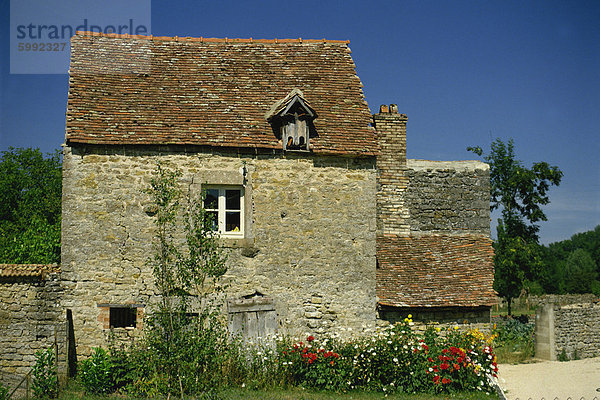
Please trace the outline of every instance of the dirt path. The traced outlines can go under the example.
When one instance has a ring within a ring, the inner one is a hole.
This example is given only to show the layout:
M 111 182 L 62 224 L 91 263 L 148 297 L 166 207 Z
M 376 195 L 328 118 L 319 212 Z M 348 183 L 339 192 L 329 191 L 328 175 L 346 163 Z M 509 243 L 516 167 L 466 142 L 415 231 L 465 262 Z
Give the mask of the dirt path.
M 600 357 L 566 362 L 550 361 L 541 361 L 536 363 L 515 365 L 503 364 L 499 365 L 499 382 L 508 400 L 525 400 L 529 399 L 536 400 L 553 400 L 557 398 L 561 400 L 571 399 L 600 400 L 600 391 L 596 390 L 600 388 Z

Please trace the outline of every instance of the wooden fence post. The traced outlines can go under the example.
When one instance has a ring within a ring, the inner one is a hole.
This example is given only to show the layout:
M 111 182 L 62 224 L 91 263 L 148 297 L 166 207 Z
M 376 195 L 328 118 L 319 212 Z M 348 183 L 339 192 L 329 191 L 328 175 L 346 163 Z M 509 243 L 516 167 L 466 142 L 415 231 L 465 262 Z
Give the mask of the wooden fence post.
M 55 364 L 56 370 L 55 368 L 56 376 L 56 385 L 57 385 L 56 389 L 58 398 L 60 385 L 59 382 L 58 353 L 58 344 L 57 331 L 57 327 L 55 324 L 54 329 L 54 346 L 55 360 Z

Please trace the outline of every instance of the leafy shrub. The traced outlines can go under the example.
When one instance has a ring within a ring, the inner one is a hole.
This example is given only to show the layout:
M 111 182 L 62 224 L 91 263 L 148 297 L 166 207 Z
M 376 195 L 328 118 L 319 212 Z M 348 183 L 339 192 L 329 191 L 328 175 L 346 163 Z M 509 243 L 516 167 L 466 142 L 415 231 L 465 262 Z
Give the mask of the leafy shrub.
M 0 383 L 0 400 L 8 400 L 9 390 L 9 388 Z
M 35 364 L 32 371 L 33 379 L 32 388 L 35 398 L 56 398 L 58 394 L 58 387 L 57 368 L 55 355 L 53 349 L 47 349 L 45 350 L 38 350 L 35 354 Z
M 526 320 L 522 319 L 508 317 L 497 324 L 495 331 L 497 338 L 495 343 L 499 356 L 503 362 L 521 362 L 533 356 L 535 351 L 534 338 L 535 323 L 531 323 Z
M 566 353 L 566 351 L 564 347 L 561 352 L 557 357 L 558 361 L 564 362 L 569 361 L 569 357 Z
M 103 394 L 112 392 L 114 388 L 114 381 L 112 373 L 113 365 L 108 352 L 102 348 L 94 348 L 91 356 L 81 363 L 79 374 L 79 378 L 84 388 L 87 393 Z

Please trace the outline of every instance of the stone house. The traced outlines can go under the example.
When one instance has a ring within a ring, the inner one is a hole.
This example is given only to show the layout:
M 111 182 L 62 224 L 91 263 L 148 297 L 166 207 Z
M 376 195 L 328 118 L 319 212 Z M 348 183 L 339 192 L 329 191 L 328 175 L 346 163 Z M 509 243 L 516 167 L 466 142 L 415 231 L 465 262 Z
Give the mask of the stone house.
M 276 331 L 294 335 L 331 332 L 343 327 L 357 329 L 411 314 L 420 320 L 486 322 L 495 301 L 489 219 L 489 166 L 478 161 L 438 162 L 406 159 L 406 115 L 398 113 L 396 105 L 384 106 L 373 116 L 368 108 L 347 42 L 324 40 L 265 40 L 124 36 L 83 32 L 73 36 L 63 163 L 63 215 L 60 307 L 72 316 L 78 354 L 88 355 L 91 347 L 103 344 L 111 327 L 133 335 L 141 328 L 143 317 L 155 299 L 152 272 L 145 262 L 152 252 L 153 214 L 148 209 L 149 197 L 144 192 L 158 163 L 181 170 L 185 186 L 207 191 L 206 207 L 216 216 L 223 245 L 228 249 L 227 295 L 230 326 L 244 334 L 264 335 Z

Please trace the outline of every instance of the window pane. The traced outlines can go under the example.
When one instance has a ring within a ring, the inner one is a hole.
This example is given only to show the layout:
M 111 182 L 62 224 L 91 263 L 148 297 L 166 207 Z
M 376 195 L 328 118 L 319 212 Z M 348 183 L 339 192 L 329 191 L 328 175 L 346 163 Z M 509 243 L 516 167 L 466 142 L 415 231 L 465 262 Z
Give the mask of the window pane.
M 207 209 L 218 209 L 218 200 L 219 190 L 217 189 L 207 189 L 206 192 L 206 196 L 204 202 L 204 208 Z
M 240 206 L 241 192 L 240 190 L 226 190 L 226 209 L 229 210 L 241 210 Z
M 210 224 L 212 230 L 214 231 L 218 231 L 218 212 L 216 211 L 209 211 L 208 213 L 207 211 L 207 216 L 209 220 L 210 221 L 206 221 Z
M 226 212 L 226 232 L 240 232 L 241 230 L 241 226 L 240 219 L 241 213 L 239 212 L 228 212 L 230 211 Z

